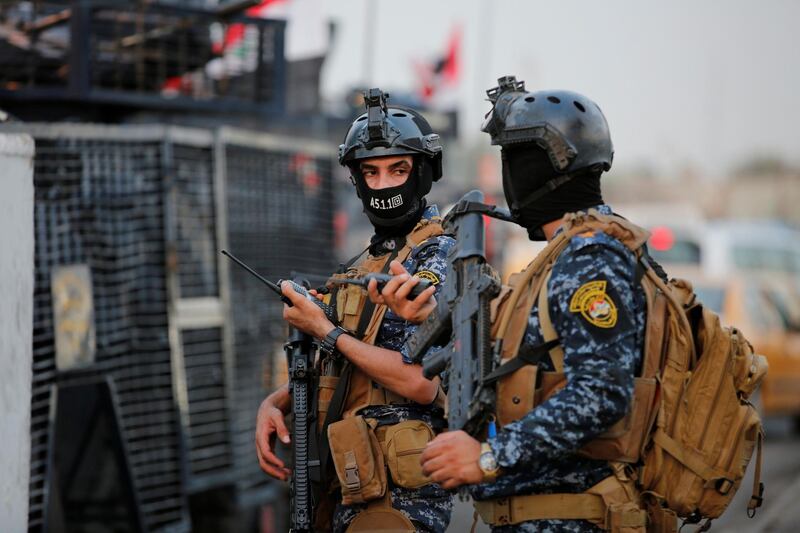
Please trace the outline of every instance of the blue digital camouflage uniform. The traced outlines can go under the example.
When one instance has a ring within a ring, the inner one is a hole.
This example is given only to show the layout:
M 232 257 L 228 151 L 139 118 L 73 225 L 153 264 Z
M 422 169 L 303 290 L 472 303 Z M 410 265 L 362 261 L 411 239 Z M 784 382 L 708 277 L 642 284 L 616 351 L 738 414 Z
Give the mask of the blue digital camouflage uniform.
M 388 475 L 393 507 L 403 512 L 414 524 L 418 531 L 443 533 L 449 524 L 452 508 L 452 499 L 449 493 L 435 483 L 418 489 L 407 489 L 395 486 Z M 403 264 L 407 271 L 413 274 L 425 272 L 428 279 L 438 278 L 437 293 L 446 275 L 448 252 L 455 242 L 452 237 L 443 235 L 428 239 L 415 248 Z M 423 420 L 438 431 L 446 427 L 445 415 L 439 407 L 411 404 L 402 406 L 394 405 L 367 407 L 360 412 L 364 417 L 377 419 L 379 425 L 391 425 L 407 420 Z M 405 363 L 412 364 L 405 343 L 418 327 L 409 323 L 387 310 L 376 340 L 377 346 L 401 352 Z M 346 506 L 339 503 L 334 514 L 334 532 L 343 532 L 364 505 L 354 505 Z M 432 204 L 426 208 L 422 218 L 430 219 L 439 216 L 438 208 Z
M 645 294 L 636 280 L 636 257 L 619 241 L 599 231 L 574 237 L 555 263 L 548 286 L 549 312 L 564 351 L 564 369 L 567 379 L 566 386 L 521 419 L 504 427 L 488 441 L 503 471 L 494 483 L 478 485 L 472 489 L 475 500 L 493 499 L 505 496 L 544 493 L 581 493 L 613 473 L 606 462 L 582 458 L 575 453 L 580 447 L 605 431 L 626 414 L 633 393 L 634 377 L 641 364 L 646 316 Z M 494 527 L 493 532 L 593 532 L 601 530 L 589 522 L 581 520 L 537 520 L 510 526 Z M 538 305 L 533 306 L 523 342 L 533 347 L 543 343 L 538 316 Z M 547 356 L 539 366 L 544 370 L 554 370 Z M 612 215 L 611 209 L 604 205 L 596 208 L 603 214 Z M 589 307 L 598 303 L 598 309 Z

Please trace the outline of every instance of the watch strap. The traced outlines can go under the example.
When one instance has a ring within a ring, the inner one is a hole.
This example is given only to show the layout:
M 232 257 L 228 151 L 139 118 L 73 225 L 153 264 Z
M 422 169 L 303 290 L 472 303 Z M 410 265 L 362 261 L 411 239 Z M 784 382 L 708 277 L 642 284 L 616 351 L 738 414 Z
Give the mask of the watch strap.
M 488 470 L 484 469 L 479 460 L 479 467 L 483 474 L 483 482 L 491 482 L 495 481 L 500 471 L 499 464 L 498 466 L 495 457 L 495 463 L 497 466 L 492 470 Z M 485 454 L 491 454 L 494 458 L 494 453 L 490 445 L 486 442 L 482 442 L 480 455 L 481 457 Z
M 335 350 L 336 342 L 339 336 L 345 333 L 348 333 L 348 331 L 340 326 L 337 326 L 326 335 L 321 341 L 320 348 L 324 355 L 327 356 L 331 355 Z

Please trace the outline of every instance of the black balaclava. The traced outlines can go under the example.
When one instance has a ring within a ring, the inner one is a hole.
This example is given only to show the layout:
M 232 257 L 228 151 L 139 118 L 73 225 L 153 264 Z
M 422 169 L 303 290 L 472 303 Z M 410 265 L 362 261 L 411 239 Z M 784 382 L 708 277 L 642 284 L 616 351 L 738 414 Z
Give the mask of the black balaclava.
M 546 240 L 541 228 L 544 224 L 561 218 L 564 214 L 586 209 L 603 203 L 600 187 L 600 172 L 585 169 L 576 171 L 573 178 L 513 213 L 521 225 L 528 229 L 529 239 L 537 241 Z M 537 145 L 528 143 L 503 148 L 503 182 L 505 196 L 510 209 L 533 192 L 545 186 L 547 182 L 562 175 L 555 171 L 546 152 Z
M 420 163 L 417 157 L 413 157 L 413 167 L 406 182 L 401 185 L 377 190 L 369 188 L 361 173 L 358 160 L 351 167 L 351 171 L 358 194 L 362 202 L 366 214 L 376 230 L 376 235 L 382 236 L 386 235 L 403 236 L 413 228 L 421 218 L 426 206 L 424 195 L 427 191 L 423 192 L 419 190 L 419 186 L 425 165 Z

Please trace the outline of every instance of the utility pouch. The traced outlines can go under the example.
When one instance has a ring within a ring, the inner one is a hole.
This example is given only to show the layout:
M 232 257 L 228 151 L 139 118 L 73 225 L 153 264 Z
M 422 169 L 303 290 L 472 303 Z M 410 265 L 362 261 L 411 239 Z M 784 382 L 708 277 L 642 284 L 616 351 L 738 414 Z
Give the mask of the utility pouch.
M 678 522 L 677 517 L 675 512 L 667 508 L 662 507 L 657 504 L 647 506 L 648 516 L 648 533 L 677 533 L 678 529 L 677 526 Z
M 353 416 L 329 425 L 328 436 L 331 453 L 342 493 L 342 503 L 348 505 L 367 502 L 384 496 L 387 488 L 387 483 L 383 452 L 373 429 L 362 416 Z
M 601 497 L 606 507 L 603 523 L 594 522 L 603 529 L 612 533 L 646 533 L 647 523 L 647 512 L 638 505 L 639 498 L 633 482 L 629 479 L 620 480 L 621 470 L 617 470 L 615 474 L 603 480 L 586 491 L 591 494 L 595 494 Z M 615 468 L 622 469 L 621 463 L 617 463 Z
M 423 474 L 420 458 L 426 446 L 434 437 L 434 433 L 431 427 L 423 421 L 417 420 L 409 420 L 387 427 L 383 441 L 385 443 L 386 459 L 392 479 L 396 485 L 404 488 L 415 489 L 431 483 L 431 479 Z
M 612 504 L 607 508 L 606 517 L 606 530 L 612 533 L 646 533 L 647 521 L 647 513 L 632 502 L 618 504 Z

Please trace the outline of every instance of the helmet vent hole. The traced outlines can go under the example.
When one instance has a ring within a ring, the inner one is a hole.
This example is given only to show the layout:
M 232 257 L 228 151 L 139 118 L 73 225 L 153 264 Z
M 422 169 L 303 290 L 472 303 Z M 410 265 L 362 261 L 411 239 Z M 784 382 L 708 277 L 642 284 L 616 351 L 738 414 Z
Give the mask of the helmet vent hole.
M 368 117 L 367 116 L 363 116 L 359 118 L 358 117 L 357 122 L 361 122 L 362 121 L 367 120 Z
M 523 99 L 527 102 L 533 102 L 535 101 L 535 97 L 531 96 L 528 96 Z
M 579 102 L 575 101 L 573 102 L 576 108 L 582 112 L 586 113 L 586 111 L 585 107 Z
M 548 95 L 547 100 L 551 102 L 551 103 L 558 104 L 560 103 L 560 99 L 554 96 L 549 96 Z
M 408 115 L 404 113 L 400 112 L 399 112 L 392 113 L 392 116 L 397 117 L 407 117 Z

